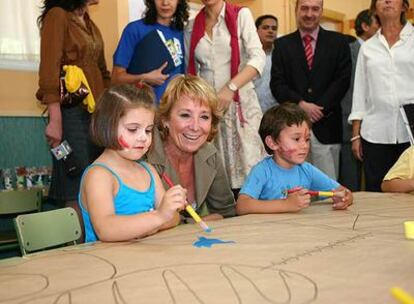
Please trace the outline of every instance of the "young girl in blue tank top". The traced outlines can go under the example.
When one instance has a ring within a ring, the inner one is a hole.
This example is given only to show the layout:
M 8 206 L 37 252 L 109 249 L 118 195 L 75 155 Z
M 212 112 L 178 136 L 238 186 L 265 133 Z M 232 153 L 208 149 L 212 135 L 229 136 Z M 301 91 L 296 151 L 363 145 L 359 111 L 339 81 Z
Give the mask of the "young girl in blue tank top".
M 148 86 L 143 85 L 138 88 L 131 85 L 119 85 L 111 88 L 104 92 L 92 117 L 91 128 L 91 135 L 94 142 L 105 149 L 95 162 L 86 169 L 82 177 L 79 198 L 79 202 L 83 217 L 86 237 L 84 241 L 89 242 L 98 240 L 105 241 L 124 241 L 144 237 L 157 231 L 175 226 L 179 223 L 179 216 L 178 212 L 186 206 L 186 192 L 179 184 L 165 191 L 161 181 L 155 170 L 151 165 L 139 160 L 148 150 L 151 146 L 154 121 L 154 94 Z

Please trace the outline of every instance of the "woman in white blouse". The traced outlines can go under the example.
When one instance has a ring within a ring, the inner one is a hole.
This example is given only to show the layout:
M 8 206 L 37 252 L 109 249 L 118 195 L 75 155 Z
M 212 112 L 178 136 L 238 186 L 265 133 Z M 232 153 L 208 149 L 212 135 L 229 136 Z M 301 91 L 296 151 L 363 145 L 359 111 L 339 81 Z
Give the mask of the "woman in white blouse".
M 353 135 L 351 139 L 353 152 L 356 158 L 363 161 L 366 180 L 366 191 L 381 191 L 380 187 L 382 179 L 401 154 L 409 145 L 409 137 L 401 116 L 399 109 L 402 104 L 414 102 L 414 88 L 412 81 L 414 74 L 414 27 L 405 19 L 409 6 L 408 0 L 372 0 L 371 7 L 380 22 L 381 28 L 375 35 L 361 46 L 357 62 L 355 78 L 352 111 L 349 119 L 353 126 Z
M 221 109 L 226 113 L 219 127 L 219 132 L 216 141 L 224 161 L 225 167 L 230 180 L 232 189 L 236 192 L 242 185 L 246 176 L 252 167 L 265 156 L 265 150 L 258 134 L 258 130 L 262 114 L 252 81 L 255 77 L 259 77 L 265 63 L 265 55 L 255 27 L 254 20 L 249 9 L 235 6 L 221 0 L 202 0 L 204 6 L 195 19 L 190 22 L 185 32 L 186 52 L 189 73 L 199 75 L 215 88 L 219 96 Z

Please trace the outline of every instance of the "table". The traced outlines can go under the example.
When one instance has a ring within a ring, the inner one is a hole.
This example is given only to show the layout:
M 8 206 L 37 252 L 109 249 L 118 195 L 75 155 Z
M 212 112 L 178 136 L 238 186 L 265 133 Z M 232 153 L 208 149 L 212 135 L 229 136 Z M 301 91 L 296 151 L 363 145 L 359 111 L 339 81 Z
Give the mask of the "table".
M 271 215 L 249 215 L 208 223 L 213 229 L 212 234 L 204 234 L 197 225 L 183 225 L 141 240 L 118 243 L 98 243 L 73 246 L 43 252 L 23 258 L 11 259 L 0 262 L 0 303 L 268 303 L 397 303 L 390 293 L 390 288 L 397 285 L 414 296 L 414 240 L 408 240 L 404 238 L 403 221 L 414 220 L 414 196 L 407 194 L 389 194 L 361 192 L 355 194 L 355 204 L 345 211 L 333 211 L 329 201 L 312 203 L 310 207 L 298 213 Z M 199 235 L 234 242 L 214 245 L 210 248 L 193 246 Z

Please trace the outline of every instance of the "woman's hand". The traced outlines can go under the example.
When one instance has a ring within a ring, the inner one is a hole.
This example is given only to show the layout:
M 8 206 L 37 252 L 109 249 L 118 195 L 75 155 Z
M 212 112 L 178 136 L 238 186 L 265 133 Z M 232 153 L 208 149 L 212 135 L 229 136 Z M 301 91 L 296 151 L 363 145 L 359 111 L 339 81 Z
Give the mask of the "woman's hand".
M 231 103 L 234 99 L 234 92 L 230 90 L 227 86 L 223 86 L 225 87 L 221 88 L 217 95 L 218 95 L 219 101 L 219 108 L 223 113 L 226 112 Z
M 175 185 L 166 191 L 157 210 L 161 217 L 167 222 L 173 219 L 174 215 L 178 212 L 184 209 L 187 204 L 186 198 L 187 194 L 187 191 L 179 185 Z
M 168 63 L 169 62 L 166 62 L 159 67 L 159 68 L 152 71 L 143 75 L 143 81 L 151 85 L 161 85 L 169 78 L 169 74 L 163 74 L 163 70 L 167 67 Z
M 45 134 L 48 144 L 53 148 L 57 146 L 61 143 L 62 139 L 62 117 L 59 103 L 53 103 L 48 105 L 49 118 L 49 122 L 45 130 Z
M 352 151 L 355 158 L 360 161 L 363 161 L 363 154 L 361 140 L 360 138 L 353 140 L 352 143 Z

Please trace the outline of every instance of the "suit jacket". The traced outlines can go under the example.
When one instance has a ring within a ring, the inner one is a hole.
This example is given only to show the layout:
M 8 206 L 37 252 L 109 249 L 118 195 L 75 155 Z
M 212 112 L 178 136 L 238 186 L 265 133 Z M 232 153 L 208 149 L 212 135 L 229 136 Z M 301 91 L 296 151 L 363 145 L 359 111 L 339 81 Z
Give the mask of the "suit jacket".
M 342 109 L 343 133 L 343 141 L 348 143 L 352 135 L 352 126 L 348 122 L 348 118 L 351 112 L 352 108 L 352 98 L 354 85 L 355 71 L 358 55 L 361 44 L 359 40 L 357 40 L 349 44 L 351 54 L 352 64 L 352 69 L 350 86 L 344 97 L 341 102 Z
M 324 107 L 324 117 L 319 121 L 313 124 L 313 131 L 318 140 L 324 144 L 340 143 L 342 139 L 342 116 L 340 103 L 348 88 L 350 83 L 352 65 L 349 47 L 345 36 L 339 33 L 320 28 L 314 54 L 312 70 L 308 69 L 303 45 L 299 30 L 276 40 L 272 57 L 271 80 L 270 84 L 271 90 L 276 99 L 280 103 L 289 101 L 297 103 L 302 100 L 314 103 Z
M 206 143 L 194 154 L 194 167 L 196 210 L 200 216 L 205 216 L 212 213 L 218 213 L 225 217 L 230 217 L 235 215 L 235 201 L 222 161 L 221 157 L 214 145 L 210 143 Z M 163 143 L 157 130 L 155 130 L 153 138 L 153 144 L 152 148 L 147 154 L 147 161 L 154 166 L 156 170 L 160 175 L 165 172 L 171 179 L 174 184 L 180 184 L 177 172 L 175 171 L 164 152 Z M 164 189 L 170 188 L 163 179 Z

